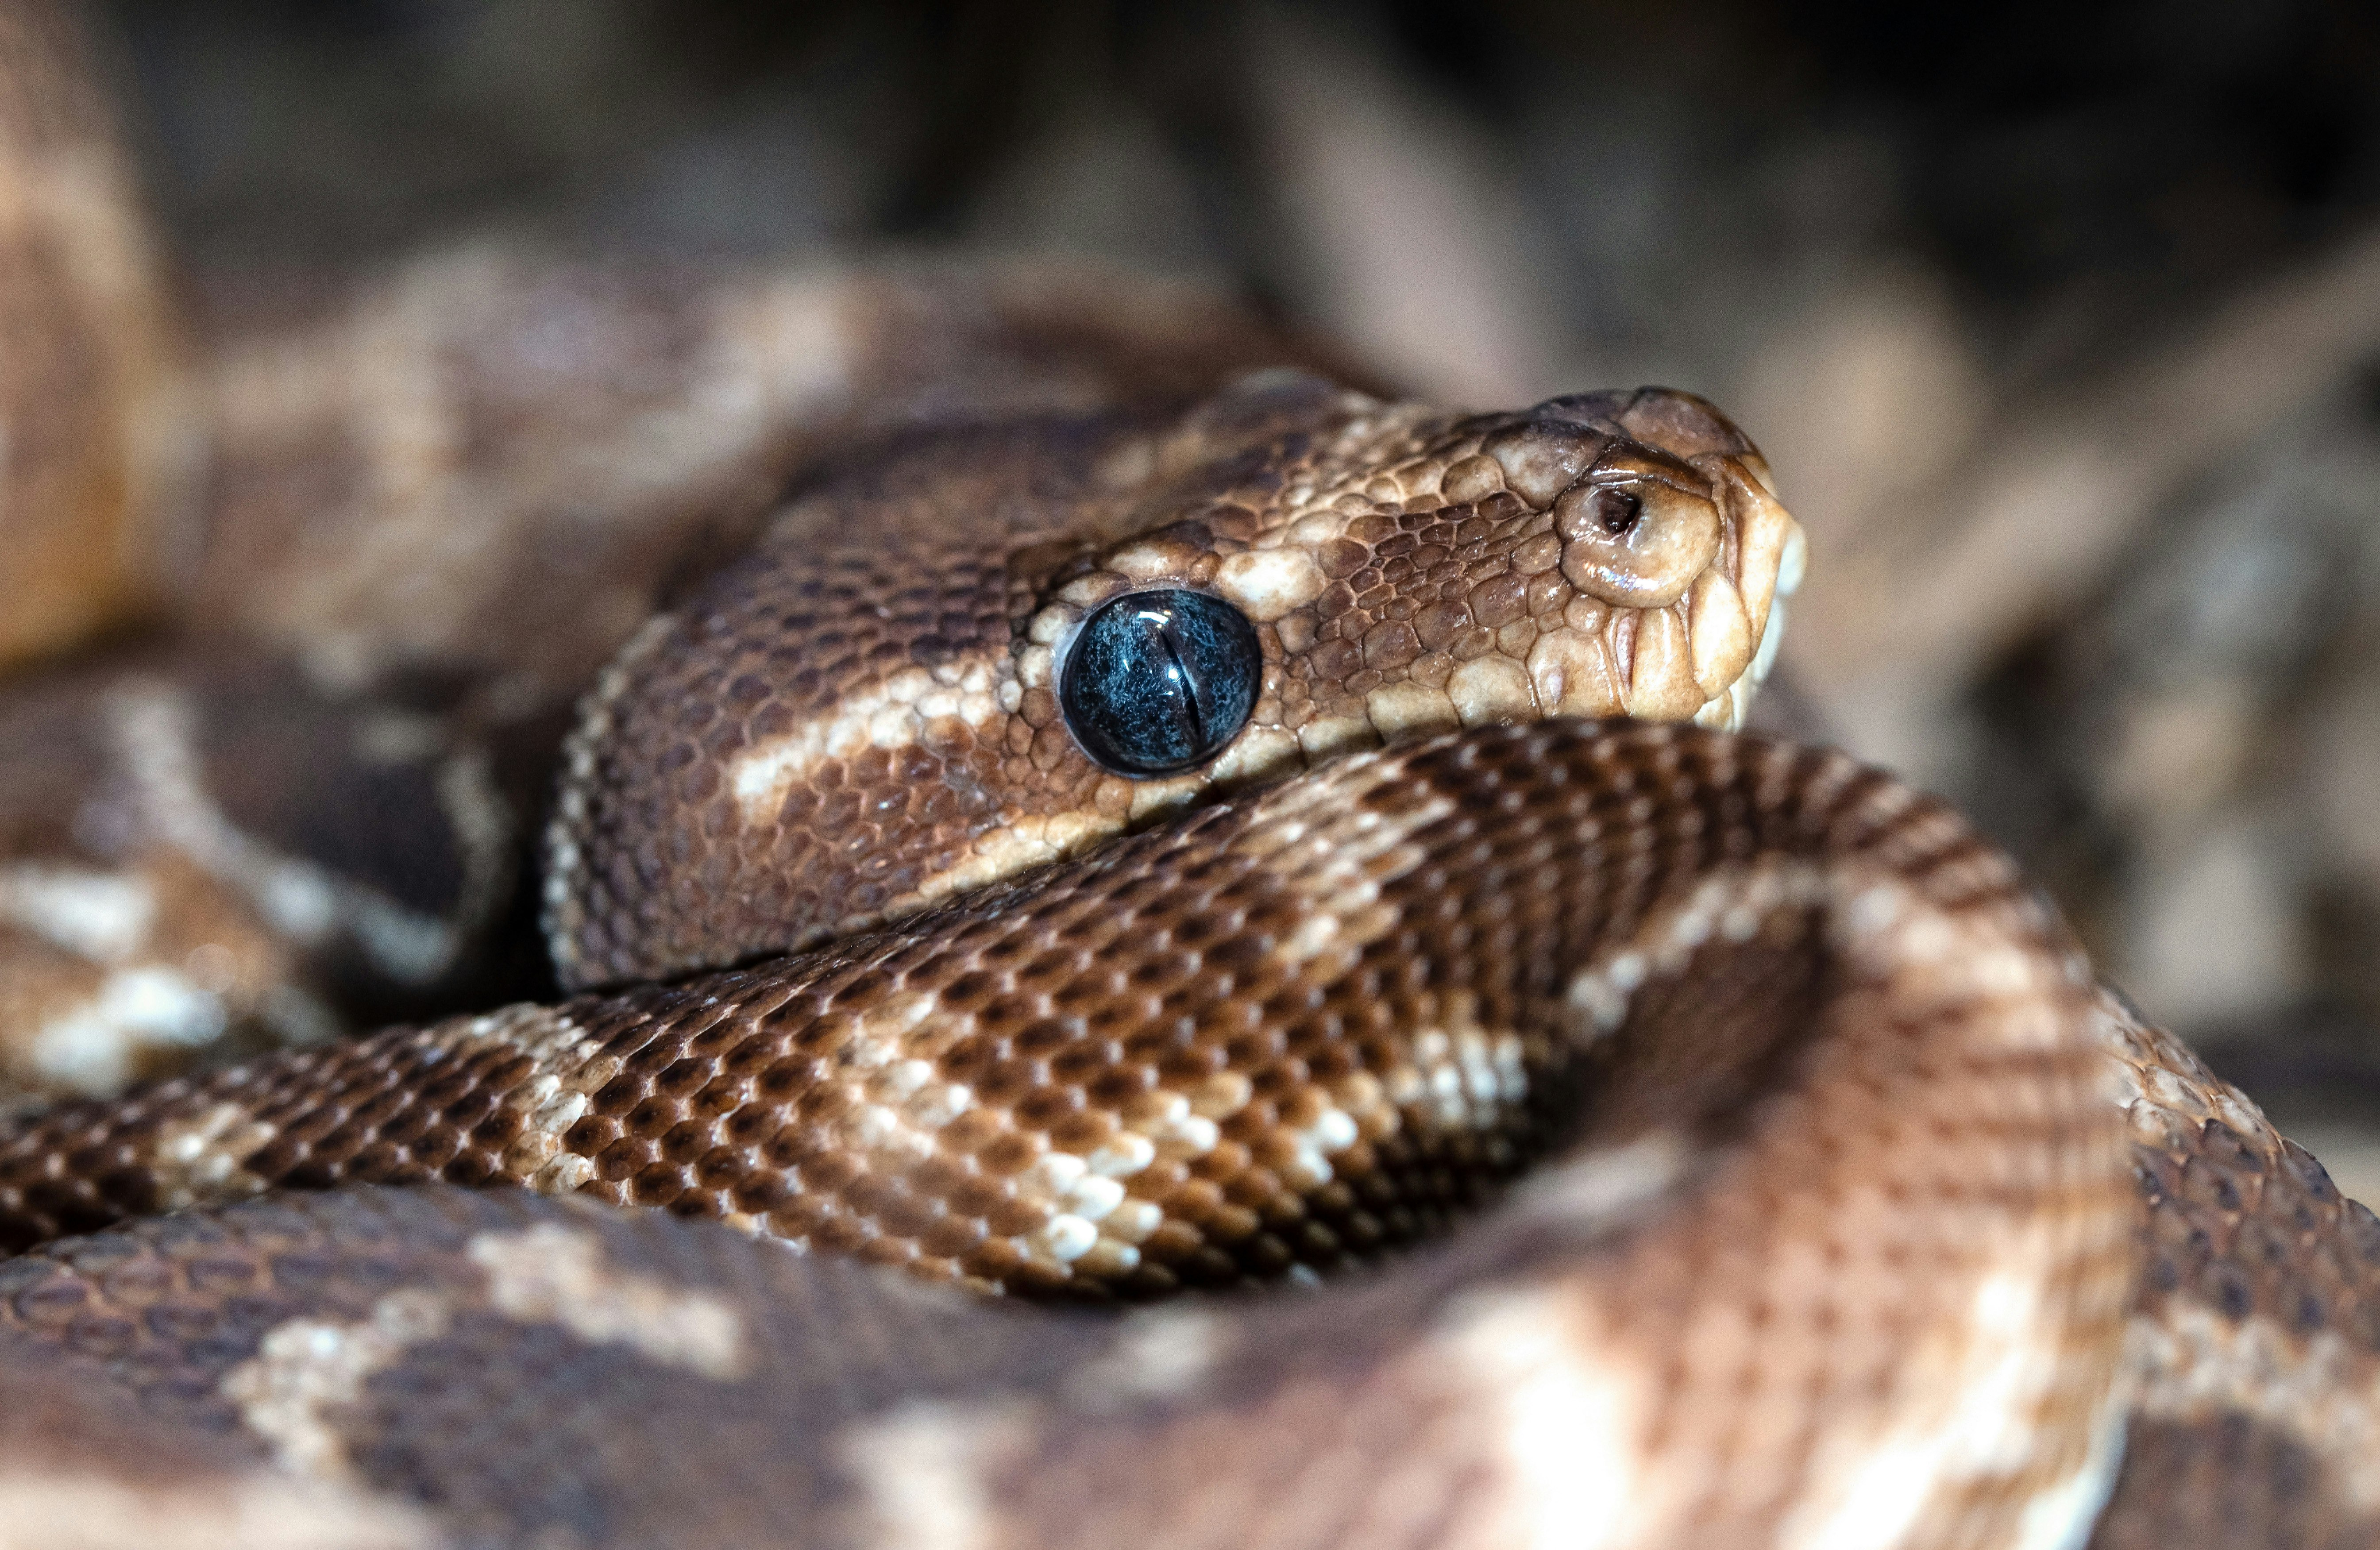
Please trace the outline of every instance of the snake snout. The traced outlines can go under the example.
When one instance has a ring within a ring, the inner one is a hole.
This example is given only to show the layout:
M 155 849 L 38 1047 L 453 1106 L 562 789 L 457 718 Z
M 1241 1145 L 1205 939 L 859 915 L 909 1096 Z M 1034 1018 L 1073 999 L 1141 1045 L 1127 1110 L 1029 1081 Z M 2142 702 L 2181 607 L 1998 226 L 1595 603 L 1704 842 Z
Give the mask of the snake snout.
M 1541 514 L 1552 564 L 1577 599 L 1541 637 L 1529 663 L 1537 704 L 1549 712 L 1696 721 L 1720 727 L 1739 727 L 1771 660 L 1783 619 L 1776 599 L 1791 589 L 1800 545 L 1799 527 L 1777 500 L 1765 461 L 1748 437 L 1708 403 L 1694 395 L 1658 387 L 1551 398 L 1489 432 L 1479 446 L 1507 490 Z
M 1706 478 L 1680 455 L 1632 438 L 1613 418 L 1572 419 L 1549 416 L 1542 409 L 1492 435 L 1481 449 L 1499 465 L 1505 487 L 1540 510 L 1551 509 L 1562 545 L 1560 568 L 1573 587 L 1602 602 L 1624 608 L 1663 608 L 1677 601 L 1720 549 L 1721 517 Z M 1708 436 L 1687 439 L 1689 447 L 1709 442 Z

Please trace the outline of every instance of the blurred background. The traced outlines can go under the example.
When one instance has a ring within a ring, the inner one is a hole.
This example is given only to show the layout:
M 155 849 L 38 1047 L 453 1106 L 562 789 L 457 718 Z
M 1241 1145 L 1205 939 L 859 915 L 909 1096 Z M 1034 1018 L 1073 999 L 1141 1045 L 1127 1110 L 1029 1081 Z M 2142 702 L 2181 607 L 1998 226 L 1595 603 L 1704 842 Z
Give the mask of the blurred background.
M 143 176 L 200 333 L 226 335 L 426 250 L 486 236 L 610 260 L 787 265 L 899 249 L 1075 253 L 1200 280 L 1332 334 L 1417 392 L 1487 408 L 1587 387 L 1660 381 L 1713 396 L 1761 442 L 1811 539 L 1812 570 L 1784 648 L 1803 725 L 1953 797 L 2016 851 L 2078 924 L 2106 974 L 2255 1094 L 2368 1201 L 2380 1193 L 2380 11 L 2344 0 L 2078 5 L 1428 4 L 690 4 L 678 0 L 385 0 L 363 4 L 115 2 L 100 7 Z

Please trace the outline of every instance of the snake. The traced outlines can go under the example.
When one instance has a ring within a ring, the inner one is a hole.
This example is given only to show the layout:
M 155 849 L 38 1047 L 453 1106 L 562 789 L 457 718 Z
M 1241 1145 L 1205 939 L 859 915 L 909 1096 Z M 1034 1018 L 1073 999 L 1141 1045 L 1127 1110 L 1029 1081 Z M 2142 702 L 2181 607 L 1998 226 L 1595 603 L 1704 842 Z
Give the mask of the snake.
M 393 560 L 384 501 L 289 540 L 327 425 L 420 476 L 419 443 L 385 432 L 394 342 L 446 328 L 501 364 L 487 311 L 625 311 L 613 277 L 480 252 L 418 270 L 269 353 L 316 389 L 263 410 L 237 361 L 212 377 L 213 555 L 247 589 L 197 587 L 164 635 L 60 652 L 0 682 L 0 1035 L 11 1091 L 0 1152 L 0 1542 L 57 1545 L 2098 1546 L 2379 1542 L 2380 1224 L 2240 1094 L 2095 975 L 2044 896 L 1955 811 L 1845 754 L 1746 731 L 1808 546 L 1753 441 L 1694 394 L 1639 388 L 1477 413 L 1385 392 L 1322 346 L 1160 285 L 924 266 L 679 293 L 677 319 L 777 320 L 796 393 L 729 393 L 698 372 L 629 410 L 579 408 L 611 363 L 562 373 L 563 431 L 472 380 L 532 454 L 484 484 L 460 563 Z M 54 344 L 12 361 L 10 500 L 37 513 L 16 620 L 54 645 L 140 595 L 135 497 L 161 478 L 156 395 L 185 395 L 130 240 L 136 206 L 67 18 L 27 4 L 0 14 L 0 118 L 16 211 L 0 289 Z M 339 973 L 370 1012 L 447 984 L 531 909 L 555 991 L 338 1036 Z M 377 613 L 332 558 L 424 584 Z M 678 441 L 757 399 L 771 434 Z M 604 460 L 625 425 L 668 430 L 670 452 Z

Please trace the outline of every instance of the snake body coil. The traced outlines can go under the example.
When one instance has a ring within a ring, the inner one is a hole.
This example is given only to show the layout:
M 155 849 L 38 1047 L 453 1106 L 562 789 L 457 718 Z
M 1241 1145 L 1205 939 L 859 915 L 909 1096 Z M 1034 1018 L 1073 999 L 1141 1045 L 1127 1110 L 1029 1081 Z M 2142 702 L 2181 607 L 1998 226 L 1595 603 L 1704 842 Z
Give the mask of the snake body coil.
M 916 272 L 708 297 L 682 398 L 532 415 L 486 329 L 468 400 L 544 449 L 440 509 L 358 503 L 290 535 L 290 490 L 320 491 L 326 439 L 384 491 L 465 480 L 386 428 L 393 344 L 448 326 L 442 307 L 323 325 L 304 403 L 225 369 L 210 423 L 222 475 L 211 552 L 263 578 L 162 646 L 0 686 L 0 1059 L 11 1102 L 0 1165 L 0 1544 L 393 1546 L 2046 1546 L 2380 1542 L 2380 1226 L 2243 1099 L 2104 988 L 2013 866 L 1949 811 L 1846 757 L 1741 733 L 1802 565 L 1803 541 L 1753 443 L 1702 400 L 1652 388 L 1463 415 L 1337 386 L 1310 348 L 1155 290 Z M 0 284 L 25 295 L 91 226 L 62 167 L 96 136 L 54 18 L 0 9 L 0 175 L 30 193 Z M 541 927 L 567 997 L 325 1041 L 323 1004 L 423 996 L 501 958 L 518 831 L 550 781 Z M 76 455 L 113 470 L 152 363 L 129 290 L 114 309 L 52 311 L 62 354 L 93 353 Z M 604 316 L 599 286 L 468 265 L 430 277 L 497 311 Z M 233 1027 L 275 1051 L 126 1083 Z M 133 583 L 101 572 L 56 614 L 43 640 L 85 627 Z M 475 563 L 417 558 L 390 534 L 453 538 Z

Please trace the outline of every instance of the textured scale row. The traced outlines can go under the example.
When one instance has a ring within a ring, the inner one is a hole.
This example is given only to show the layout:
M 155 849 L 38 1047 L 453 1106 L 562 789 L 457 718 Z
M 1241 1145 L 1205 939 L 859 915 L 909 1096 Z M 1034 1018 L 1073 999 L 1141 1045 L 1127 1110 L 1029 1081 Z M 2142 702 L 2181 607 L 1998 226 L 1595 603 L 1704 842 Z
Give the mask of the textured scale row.
M 220 1205 L 277 1184 L 509 1181 L 704 1216 L 919 1270 L 1029 1289 L 1105 1284 L 1128 1295 L 1318 1266 L 1434 1230 L 1535 1154 L 1563 1159 L 1448 1245 L 1326 1296 L 1371 1309 L 1361 1330 L 1318 1339 L 1338 1302 L 1151 1312 L 1152 1325 L 1047 1336 L 1077 1359 L 973 1391 L 950 1421 L 976 1493 L 1027 1458 L 1026 1523 L 1095 1471 L 1108 1507 L 1079 1524 L 1087 1544 L 1132 1521 L 1188 1523 L 1192 1543 L 1222 1543 L 1314 1513 L 1351 1532 L 1374 1508 L 1330 1496 L 1309 1453 L 1331 1437 L 1447 1495 L 1390 1538 L 1444 1543 L 1532 1520 L 1536 1496 L 1601 1469 L 1637 1478 L 1642 1525 L 1722 1542 L 1792 1510 L 1831 1520 L 1875 1511 L 1876 1484 L 1829 1453 L 1814 1426 L 1957 1425 L 1935 1390 L 1967 1368 L 2033 1351 L 1998 1424 L 2022 1446 L 1948 1459 L 1907 1508 L 1937 1530 L 2010 1522 L 2027 1496 L 2101 1480 L 2130 1248 L 2128 1196 L 2074 961 L 2005 863 L 1948 814 L 1846 760 L 1701 733 L 1552 723 L 1345 759 L 1305 781 L 1193 814 L 1082 860 L 813 954 L 658 987 L 380 1035 L 37 1120 L 0 1152 L 0 1201 L 19 1243 L 168 1205 Z M 856 1392 L 820 1494 L 865 1492 L 852 1438 L 891 1425 L 941 1359 L 921 1352 Z M 1621 1397 L 1560 1461 L 1519 1453 L 1535 1385 Z M 1251 1458 L 1278 1451 L 1287 1473 L 1244 1475 L 1245 1512 L 1210 1520 L 1192 1508 L 1198 1457 Z M 464 1328 L 406 1303 L 369 1314 L 365 1355 L 395 1363 Z M 140 1363 L 152 1334 L 103 1317 L 77 1337 L 83 1360 Z M 298 1362 L 310 1348 L 265 1330 L 249 1361 Z M 835 1544 L 847 1520 L 827 1512 L 800 1532 Z M 279 1391 L 254 1374 L 214 1390 L 233 1397 Z
M 1563 998 L 1595 942 L 1627 931 L 1659 893 L 1735 854 L 1815 843 L 1788 807 L 1751 826 L 1765 781 L 1648 733 L 1598 745 L 1574 779 L 1532 743 L 1462 745 L 1463 800 L 1435 791 L 1427 759 L 1356 760 L 1274 795 L 1130 841 L 1052 878 L 782 964 L 375 1036 L 43 1119 L 0 1149 L 0 1195 L 18 1247 L 122 1213 L 220 1199 L 278 1182 L 319 1188 L 343 1179 L 530 1182 L 728 1218 L 795 1241 L 990 1281 L 1111 1283 L 1138 1292 L 1322 1266 L 1433 1230 L 1569 1130 L 1601 1030 Z

